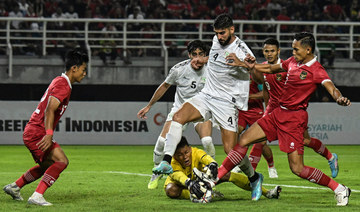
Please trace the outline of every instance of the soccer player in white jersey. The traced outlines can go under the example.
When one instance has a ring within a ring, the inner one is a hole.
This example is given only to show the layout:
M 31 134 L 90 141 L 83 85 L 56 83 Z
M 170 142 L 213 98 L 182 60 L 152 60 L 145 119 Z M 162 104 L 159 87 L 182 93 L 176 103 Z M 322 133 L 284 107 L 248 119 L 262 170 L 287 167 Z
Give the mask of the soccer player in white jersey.
M 249 81 L 250 83 L 249 73 L 243 68 L 234 67 L 226 64 L 229 62 L 225 58 L 232 53 L 236 54 L 238 58 L 245 58 L 247 54 L 254 55 L 244 42 L 234 35 L 234 27 L 232 19 L 228 14 L 221 14 L 215 20 L 213 25 L 215 34 L 209 56 L 207 66 L 207 77 L 205 85 L 201 92 L 184 104 L 174 115 L 168 132 L 166 136 L 165 153 L 163 160 L 158 166 L 153 169 L 153 173 L 158 174 L 169 174 L 173 172 L 172 168 L 170 164 L 177 145 L 180 141 L 182 134 L 182 129 L 183 125 L 189 122 L 201 120 L 209 120 L 211 117 L 215 124 L 219 124 L 220 128 L 225 152 L 229 153 L 232 148 L 236 145 L 238 110 L 247 110 L 249 94 Z M 255 172 L 250 164 L 248 158 L 239 166 L 250 179 L 252 190 L 252 199 L 256 200 L 260 199 L 263 176 Z M 194 63 L 201 58 L 197 58 L 191 62 Z
M 157 140 L 154 150 L 153 157 L 153 161 L 156 167 L 162 161 L 164 154 L 165 136 L 169 129 L 172 117 L 185 101 L 196 95 L 204 86 L 206 78 L 206 63 L 191 64 L 191 60 L 200 57 L 207 57 L 209 52 L 209 47 L 203 42 L 199 40 L 194 40 L 189 43 L 187 47 L 189 59 L 178 63 L 172 67 L 169 74 L 163 83 L 156 90 L 148 104 L 137 113 L 138 117 L 146 119 L 146 114 L 151 108 L 165 93 L 171 85 L 177 85 L 174 104 L 168 116 L 161 133 Z M 205 151 L 213 158 L 215 158 L 215 149 L 213 144 L 211 135 L 212 131 L 212 124 L 209 120 L 205 122 L 200 122 L 194 123 L 196 132 L 198 133 Z M 162 174 L 153 174 L 148 185 L 149 190 L 157 188 L 159 179 L 162 177 Z

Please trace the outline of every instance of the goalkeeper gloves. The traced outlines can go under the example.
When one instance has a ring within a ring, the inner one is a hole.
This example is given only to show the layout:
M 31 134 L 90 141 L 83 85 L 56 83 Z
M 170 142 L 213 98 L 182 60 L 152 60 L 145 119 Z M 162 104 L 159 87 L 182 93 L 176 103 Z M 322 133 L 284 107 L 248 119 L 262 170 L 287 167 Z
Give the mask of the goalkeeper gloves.
M 190 194 L 194 194 L 199 200 L 202 196 L 203 198 L 204 193 L 201 189 L 201 185 L 198 183 L 201 181 L 197 181 L 191 180 L 189 177 L 185 182 L 185 186 L 187 187 L 190 192 Z

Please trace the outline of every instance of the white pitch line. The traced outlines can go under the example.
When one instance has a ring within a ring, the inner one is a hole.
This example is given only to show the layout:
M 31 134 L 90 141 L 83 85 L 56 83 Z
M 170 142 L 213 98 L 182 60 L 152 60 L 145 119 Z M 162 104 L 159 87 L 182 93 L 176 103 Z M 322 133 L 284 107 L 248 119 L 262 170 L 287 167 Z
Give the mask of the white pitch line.
M 296 188 L 308 189 L 321 190 L 329 190 L 329 188 L 319 187 L 302 186 L 290 185 L 279 185 L 283 187 Z M 148 174 L 132 173 L 127 172 L 113 171 L 104 171 L 104 173 L 110 173 L 121 174 L 130 175 L 145 176 L 149 177 L 152 176 Z M 276 186 L 279 184 L 269 184 L 263 183 L 263 185 L 268 186 Z M 352 192 L 360 192 L 360 190 L 355 190 L 351 189 Z
M 64 174 L 69 173 L 69 174 L 74 173 L 100 173 L 117 174 L 132 175 L 139 176 L 150 177 L 153 175 L 147 174 L 135 173 L 119 171 L 65 171 Z M 324 190 L 328 190 L 328 188 L 320 187 L 303 186 L 289 185 L 273 184 L 269 184 L 263 183 L 263 185 L 268 186 L 276 186 L 278 185 L 283 187 L 296 188 L 305 189 Z M 17 173 L 21 174 L 23 173 L 17 172 L 0 172 L 0 176 L 2 174 L 12 174 Z M 356 192 L 356 193 L 360 192 L 360 190 L 357 190 L 351 189 L 352 192 Z

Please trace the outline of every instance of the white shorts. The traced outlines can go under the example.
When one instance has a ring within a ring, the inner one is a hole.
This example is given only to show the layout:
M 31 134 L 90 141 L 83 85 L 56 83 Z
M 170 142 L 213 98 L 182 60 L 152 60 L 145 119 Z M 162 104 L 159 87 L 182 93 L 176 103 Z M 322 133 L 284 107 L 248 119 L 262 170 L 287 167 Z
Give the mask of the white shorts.
M 221 128 L 225 129 L 230 131 L 237 132 L 238 116 L 238 110 L 235 105 L 229 102 L 211 97 L 211 96 L 201 92 L 195 96 L 188 101 L 191 105 L 195 107 L 200 113 L 205 121 L 211 119 L 214 125 L 219 124 Z
M 167 121 L 172 121 L 172 119 L 174 115 L 180 108 L 176 107 L 172 107 L 172 108 L 167 117 L 166 121 L 169 122 Z M 183 131 L 185 131 L 186 130 L 189 123 L 187 123 L 183 125 Z M 201 122 L 197 121 L 199 122 L 193 122 L 194 128 L 195 128 L 198 123 L 203 123 Z

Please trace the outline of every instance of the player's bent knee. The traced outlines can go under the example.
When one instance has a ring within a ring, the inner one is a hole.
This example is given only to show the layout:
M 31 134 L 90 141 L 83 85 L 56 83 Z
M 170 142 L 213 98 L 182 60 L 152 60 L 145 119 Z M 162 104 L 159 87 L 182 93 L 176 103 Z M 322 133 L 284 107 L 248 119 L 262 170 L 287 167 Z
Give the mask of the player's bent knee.
M 171 183 L 167 185 L 165 189 L 166 195 L 171 198 L 179 198 L 181 194 L 182 189 L 181 189 L 176 185 Z
M 181 115 L 177 113 L 175 113 L 172 118 L 172 122 L 173 121 L 177 122 L 183 125 L 186 123 L 186 120 L 184 120 L 184 116 Z

